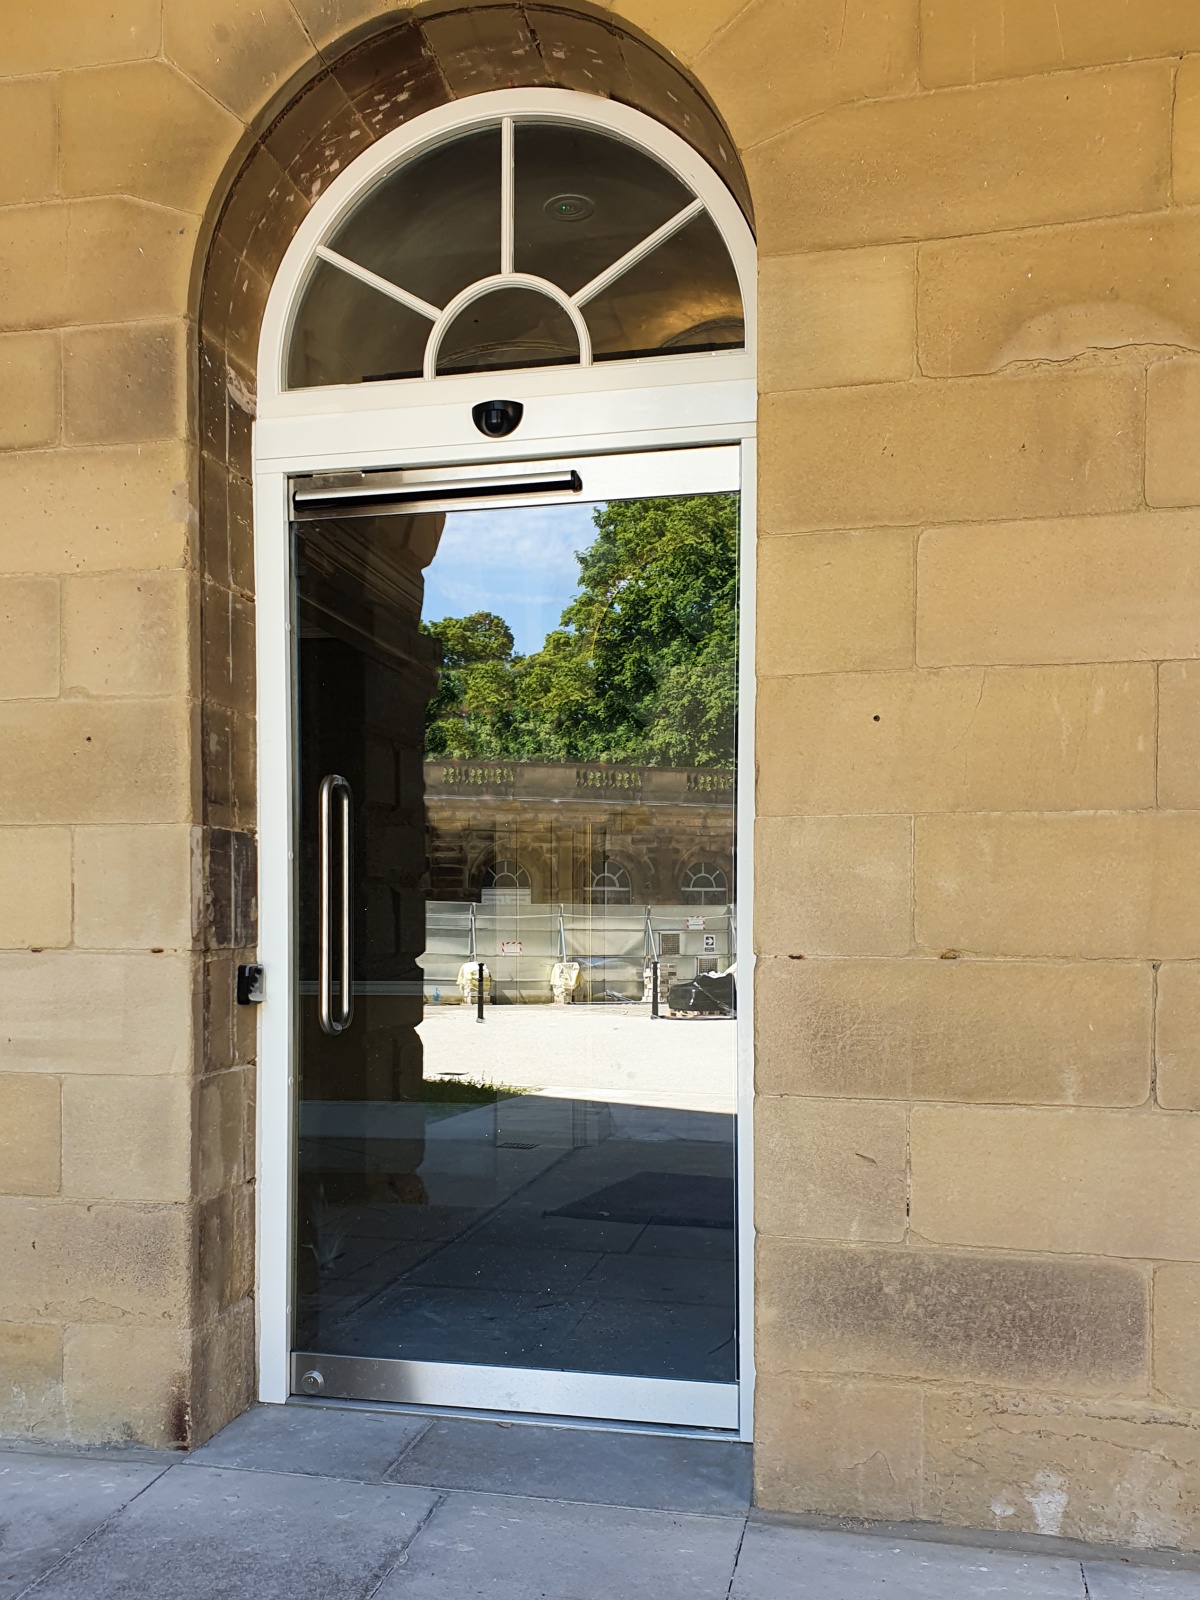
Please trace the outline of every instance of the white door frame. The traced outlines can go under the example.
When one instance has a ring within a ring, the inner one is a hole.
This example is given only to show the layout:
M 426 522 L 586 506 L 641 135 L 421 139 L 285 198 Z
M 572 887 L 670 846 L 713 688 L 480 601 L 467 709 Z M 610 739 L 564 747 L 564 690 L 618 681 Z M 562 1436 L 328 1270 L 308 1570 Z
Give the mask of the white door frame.
M 588 460 L 590 478 L 616 498 L 622 482 L 640 478 L 634 457 L 656 452 L 655 480 L 668 484 L 689 483 L 713 444 L 736 447 L 741 505 L 738 796 L 738 1076 L 739 1377 L 736 1409 L 721 1406 L 718 1420 L 706 1396 L 680 1397 L 679 1415 L 664 1420 L 735 1429 L 741 1438 L 751 1437 L 753 1382 L 753 925 L 755 538 L 755 252 L 750 230 L 727 189 L 694 150 L 658 123 L 631 108 L 566 90 L 506 90 L 485 94 L 425 114 L 377 143 L 334 182 L 306 219 L 285 256 L 269 298 L 260 341 L 258 415 L 254 430 L 259 906 L 259 956 L 266 973 L 266 999 L 258 1018 L 256 1301 L 260 1400 L 281 1404 L 290 1393 L 297 1013 L 294 937 L 294 779 L 293 632 L 288 496 L 290 475 L 359 467 L 407 468 L 543 460 Z M 599 367 L 542 369 L 284 391 L 286 338 L 316 248 L 366 190 L 418 148 L 499 115 L 585 122 L 645 148 L 672 167 L 702 200 L 725 238 L 740 281 L 747 322 L 746 350 L 609 362 Z M 499 1409 L 560 1410 L 565 1390 L 542 1373 L 504 1372 L 484 1403 Z M 524 402 L 525 415 L 516 436 L 500 441 L 484 439 L 471 424 L 470 407 L 493 393 Z M 626 1391 L 607 1402 L 630 1420 L 639 1420 L 629 1386 L 657 1381 L 612 1379 Z M 680 1384 L 678 1390 L 728 1387 Z M 441 1404 L 481 1404 L 447 1397 Z

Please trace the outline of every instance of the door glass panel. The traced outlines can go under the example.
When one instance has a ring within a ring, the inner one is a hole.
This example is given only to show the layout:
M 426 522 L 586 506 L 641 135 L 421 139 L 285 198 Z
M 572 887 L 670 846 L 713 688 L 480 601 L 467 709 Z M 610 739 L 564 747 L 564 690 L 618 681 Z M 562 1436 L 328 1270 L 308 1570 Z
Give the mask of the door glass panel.
M 735 788 L 738 496 L 713 494 L 614 503 L 345 519 L 293 525 L 299 738 L 297 887 L 300 1006 L 295 1348 L 316 1355 L 723 1382 L 735 1380 Z M 321 840 L 321 785 L 336 775 L 349 787 L 347 872 L 339 787 Z M 352 944 L 352 1019 L 339 983 L 343 909 Z
M 288 348 L 288 386 L 292 388 L 354 383 L 384 378 L 419 377 L 431 323 L 425 316 L 323 261 L 317 261 Z

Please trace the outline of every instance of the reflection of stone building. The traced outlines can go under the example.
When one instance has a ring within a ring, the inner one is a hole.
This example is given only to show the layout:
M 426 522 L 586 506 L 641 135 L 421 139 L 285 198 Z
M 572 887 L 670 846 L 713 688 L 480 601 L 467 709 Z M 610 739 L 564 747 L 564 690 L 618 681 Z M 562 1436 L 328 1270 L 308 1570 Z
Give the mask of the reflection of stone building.
M 526 899 L 534 903 L 724 904 L 732 893 L 734 864 L 734 775 L 729 771 L 578 764 L 430 761 L 424 770 L 431 900 Z

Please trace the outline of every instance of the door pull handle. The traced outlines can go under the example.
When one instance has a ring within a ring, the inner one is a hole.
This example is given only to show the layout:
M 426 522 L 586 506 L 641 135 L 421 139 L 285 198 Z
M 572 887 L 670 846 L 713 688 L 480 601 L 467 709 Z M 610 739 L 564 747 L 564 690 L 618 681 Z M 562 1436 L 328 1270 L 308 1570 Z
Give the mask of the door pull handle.
M 349 1028 L 353 1015 L 352 969 L 352 793 L 350 783 L 341 775 L 329 774 L 321 780 L 319 795 L 319 883 L 318 980 L 319 1018 L 322 1030 L 329 1035 L 338 1035 Z M 339 808 L 341 858 L 340 889 L 340 991 L 335 1012 L 333 993 L 333 933 L 334 911 L 333 874 L 333 815 L 335 796 Z

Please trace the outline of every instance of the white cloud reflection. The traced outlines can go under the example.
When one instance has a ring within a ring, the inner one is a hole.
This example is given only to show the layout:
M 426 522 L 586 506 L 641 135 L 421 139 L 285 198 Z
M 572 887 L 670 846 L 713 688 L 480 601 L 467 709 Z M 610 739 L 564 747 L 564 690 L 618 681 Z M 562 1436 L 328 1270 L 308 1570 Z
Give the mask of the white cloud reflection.
M 595 536 L 591 505 L 574 504 L 448 513 L 438 552 L 427 572 L 423 616 L 430 621 L 487 609 L 502 616 L 514 633 L 516 651 L 525 655 L 537 650 L 577 590 L 579 568 L 574 555 L 591 544 Z

